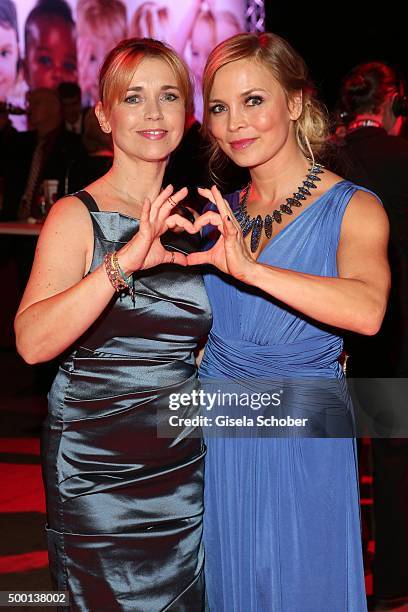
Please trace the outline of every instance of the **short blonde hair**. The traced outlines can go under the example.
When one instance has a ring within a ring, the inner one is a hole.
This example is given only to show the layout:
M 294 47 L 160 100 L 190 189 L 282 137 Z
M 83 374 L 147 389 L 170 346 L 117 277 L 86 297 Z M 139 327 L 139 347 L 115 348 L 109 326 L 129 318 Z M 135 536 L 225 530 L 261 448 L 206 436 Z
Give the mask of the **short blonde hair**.
M 187 67 L 185 63 L 172 48 L 157 40 L 146 38 L 131 38 L 120 42 L 116 47 L 109 52 L 100 70 L 99 83 L 99 96 L 105 112 L 109 114 L 112 106 L 124 97 L 134 74 L 140 62 L 145 58 L 155 58 L 164 61 L 172 70 L 178 83 L 187 113 L 192 110 L 192 85 Z
M 252 59 L 269 69 L 273 76 L 283 89 L 288 101 L 297 91 L 302 91 L 302 111 L 299 117 L 295 122 L 295 133 L 298 144 L 304 155 L 313 157 L 321 153 L 326 143 L 328 130 L 327 113 L 314 96 L 314 90 L 308 76 L 308 72 L 305 62 L 286 40 L 275 34 L 269 33 L 254 34 L 248 33 L 242 33 L 234 36 L 220 43 L 209 55 L 203 76 L 203 100 L 204 104 L 203 131 L 210 138 L 212 145 L 210 164 L 215 167 L 223 161 L 224 155 L 216 144 L 208 129 L 209 119 L 209 101 L 216 73 L 222 67 L 232 62 L 244 59 Z

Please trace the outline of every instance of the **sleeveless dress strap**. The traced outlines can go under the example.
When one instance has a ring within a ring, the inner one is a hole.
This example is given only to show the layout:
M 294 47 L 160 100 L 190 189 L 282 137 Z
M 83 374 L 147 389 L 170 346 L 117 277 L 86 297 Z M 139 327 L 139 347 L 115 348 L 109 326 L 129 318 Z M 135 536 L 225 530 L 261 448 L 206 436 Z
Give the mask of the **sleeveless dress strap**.
M 84 190 L 80 190 L 82 191 L 79 191 L 74 194 L 77 198 L 81 200 L 82 202 L 87 208 L 89 212 L 100 212 L 97 204 L 95 200 L 91 195 L 91 194 Z

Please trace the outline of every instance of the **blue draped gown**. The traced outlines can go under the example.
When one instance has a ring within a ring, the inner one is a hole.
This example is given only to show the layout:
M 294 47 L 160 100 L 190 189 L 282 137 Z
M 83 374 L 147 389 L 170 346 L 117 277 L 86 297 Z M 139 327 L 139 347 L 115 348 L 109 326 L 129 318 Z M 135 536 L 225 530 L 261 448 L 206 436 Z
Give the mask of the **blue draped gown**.
M 205 479 L 204 543 L 206 554 L 206 588 L 211 612 L 364 612 L 366 605 L 361 544 L 356 446 L 354 437 L 257 437 L 214 437 L 208 434 Z M 204 386 L 208 380 L 295 378 L 338 381 L 341 397 L 340 408 L 346 417 L 352 419 L 352 409 L 338 358 L 342 351 L 342 339 L 336 332 L 291 310 L 264 293 L 234 280 L 212 268 L 204 277 L 213 312 L 213 324 L 200 370 Z M 341 180 L 301 213 L 268 243 L 258 259 L 261 263 L 315 275 L 337 277 L 336 254 L 343 215 L 350 199 L 358 187 L 349 182 Z M 324 412 L 325 406 L 309 406 L 309 414 Z M 233 210 L 237 207 L 239 193 L 228 197 Z

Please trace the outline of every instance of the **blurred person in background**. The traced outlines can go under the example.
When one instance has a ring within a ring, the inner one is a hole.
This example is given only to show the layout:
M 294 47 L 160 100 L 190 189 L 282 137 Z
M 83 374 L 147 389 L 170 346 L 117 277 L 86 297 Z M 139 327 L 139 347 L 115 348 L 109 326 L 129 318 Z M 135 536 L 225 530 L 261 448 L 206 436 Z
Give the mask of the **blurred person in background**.
M 3 219 L 26 219 L 30 217 L 40 217 L 39 201 L 42 196 L 42 185 L 44 180 L 58 180 L 58 194 L 64 195 L 65 191 L 65 176 L 69 165 L 77 156 L 81 156 L 83 152 L 80 136 L 67 131 L 63 125 L 60 99 L 56 90 L 44 88 L 38 88 L 27 93 L 27 115 L 29 131 L 17 133 L 13 143 L 13 147 L 9 150 L 6 162 Z
M 102 130 L 95 113 L 95 109 L 92 107 L 86 110 L 84 117 L 84 130 L 82 136 L 82 142 L 87 153 L 86 157 L 74 160 L 69 169 L 68 180 L 68 192 L 71 193 L 78 191 L 108 172 L 113 163 L 113 146 L 111 134 L 103 131 Z
M 398 429 L 393 429 L 393 418 L 406 412 L 407 391 L 401 395 L 401 386 L 397 386 L 398 396 L 393 391 L 391 378 L 408 379 L 408 142 L 399 136 L 401 125 L 408 113 L 408 100 L 404 83 L 394 68 L 382 62 L 369 62 L 356 66 L 345 78 L 342 85 L 339 109 L 345 125 L 337 137 L 336 161 L 337 171 L 354 182 L 376 192 L 381 199 L 390 223 L 389 257 L 392 281 L 388 305 L 383 323 L 377 335 L 370 337 L 349 333 L 345 343 L 348 354 L 347 370 L 361 406 L 369 415 L 381 415 L 379 438 L 372 438 L 374 517 L 375 522 L 374 593 L 378 610 L 398 608 L 408 600 L 408 439 L 388 436 L 398 436 Z M 360 379 L 371 378 L 369 385 Z
M 67 83 L 63 82 L 58 85 L 57 90 L 59 95 L 63 120 L 64 121 L 65 129 L 77 134 L 82 134 L 84 126 L 84 116 L 88 110 L 87 108 L 83 109 L 81 101 L 81 89 L 77 83 L 71 82 Z
M 34 221 L 43 217 L 47 207 L 52 202 L 47 202 L 46 185 L 53 182 L 59 195 L 65 193 L 65 179 L 67 171 L 73 159 L 84 156 L 80 137 L 65 130 L 62 120 L 61 106 L 58 94 L 55 89 L 38 88 L 28 92 L 26 97 L 29 131 L 16 132 L 4 160 L 4 195 L 2 220 Z M 17 269 L 18 291 L 22 294 L 30 273 L 36 246 L 36 237 L 27 237 L 19 241 L 17 249 L 14 241 L 12 247 Z M 48 391 L 51 380 L 55 373 L 55 363 L 39 365 L 35 367 L 33 383 L 35 392 L 43 393 Z

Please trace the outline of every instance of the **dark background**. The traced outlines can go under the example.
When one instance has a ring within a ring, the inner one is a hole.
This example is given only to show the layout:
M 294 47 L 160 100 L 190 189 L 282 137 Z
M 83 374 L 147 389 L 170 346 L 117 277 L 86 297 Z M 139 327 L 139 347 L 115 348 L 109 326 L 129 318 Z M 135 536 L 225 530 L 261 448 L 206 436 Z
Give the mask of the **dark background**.
M 299 5 L 288 0 L 284 0 L 279 3 L 269 0 L 265 0 L 266 20 L 266 30 L 280 35 L 287 39 L 304 58 L 309 68 L 312 79 L 317 87 L 320 98 L 332 111 L 336 101 L 341 81 L 347 72 L 356 65 L 366 61 L 381 60 L 399 68 L 405 80 L 408 80 L 408 3 L 404 0 L 399 4 L 391 0 L 380 3 L 355 1 L 354 4 L 341 2 L 314 3 L 310 1 Z

